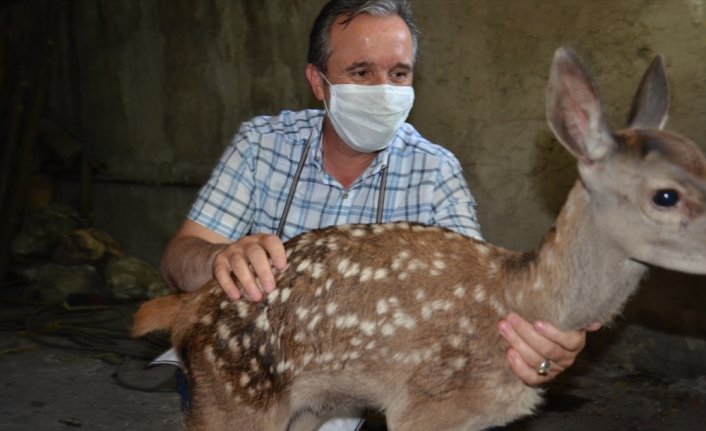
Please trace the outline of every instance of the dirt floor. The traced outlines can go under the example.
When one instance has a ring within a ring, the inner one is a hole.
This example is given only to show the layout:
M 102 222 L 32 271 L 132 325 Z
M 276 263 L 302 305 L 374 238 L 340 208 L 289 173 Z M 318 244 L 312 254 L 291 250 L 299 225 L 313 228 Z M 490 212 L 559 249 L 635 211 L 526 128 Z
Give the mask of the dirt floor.
M 174 391 L 173 368 L 165 366 L 144 370 L 145 360 L 130 357 L 148 356 L 161 349 L 163 340 L 137 345 L 110 332 L 116 340 L 110 341 L 94 331 L 77 337 L 75 329 L 89 327 L 95 330 L 124 325 L 124 316 L 129 316 L 129 307 L 106 311 L 110 316 L 97 318 L 92 311 L 79 312 L 79 317 L 69 317 L 61 310 L 34 310 L 28 320 L 26 309 L 3 307 L 0 341 L 0 430 L 15 431 L 48 431 L 81 429 L 93 431 L 111 430 L 152 431 L 184 429 L 178 396 Z M 706 375 L 695 375 L 677 379 L 635 371 L 627 371 L 607 361 L 595 361 L 591 354 L 584 354 L 573 368 L 548 387 L 546 404 L 537 416 L 509 425 L 509 431 L 610 430 L 706 430 Z M 61 337 L 47 336 L 49 330 L 62 333 Z M 369 424 L 368 431 L 380 429 Z M 46 343 L 62 345 L 66 347 L 50 346 Z M 15 326 L 21 321 L 24 328 Z

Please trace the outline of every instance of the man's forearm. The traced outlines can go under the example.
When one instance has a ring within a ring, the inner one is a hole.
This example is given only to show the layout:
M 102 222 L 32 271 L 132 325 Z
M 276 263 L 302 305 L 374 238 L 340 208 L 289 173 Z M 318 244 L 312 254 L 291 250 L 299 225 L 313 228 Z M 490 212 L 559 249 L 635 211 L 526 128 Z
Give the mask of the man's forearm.
M 176 290 L 189 291 L 194 291 L 201 287 L 213 278 L 213 260 L 216 253 L 225 247 L 225 244 L 215 244 L 196 237 L 176 237 L 166 247 L 160 263 L 161 275 L 168 286 Z

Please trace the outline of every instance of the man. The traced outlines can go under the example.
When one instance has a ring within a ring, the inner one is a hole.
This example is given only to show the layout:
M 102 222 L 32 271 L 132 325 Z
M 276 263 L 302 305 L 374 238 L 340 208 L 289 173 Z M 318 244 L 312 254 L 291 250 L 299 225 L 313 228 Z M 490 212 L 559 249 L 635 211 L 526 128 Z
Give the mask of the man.
M 416 57 L 418 32 L 406 0 L 332 0 L 324 6 L 311 31 L 306 77 L 317 100 L 322 101 L 326 110 L 284 111 L 275 117 L 258 117 L 243 124 L 200 193 L 187 219 L 166 248 L 160 268 L 168 285 L 189 291 L 197 289 L 214 277 L 233 300 L 240 300 L 243 294 L 255 302 L 276 288 L 273 272 L 287 266 L 282 241 L 304 231 L 335 224 L 385 222 L 403 220 L 440 225 L 469 236 L 481 237 L 475 214 L 475 203 L 462 174 L 459 162 L 448 151 L 427 141 L 405 120 L 414 100 L 412 84 Z M 544 383 L 572 364 L 585 342 L 585 332 L 562 333 L 547 322 L 528 323 L 513 313 L 499 323 L 499 331 L 511 345 L 507 357 L 517 376 L 532 386 Z M 244 292 L 237 290 L 232 275 L 239 280 Z

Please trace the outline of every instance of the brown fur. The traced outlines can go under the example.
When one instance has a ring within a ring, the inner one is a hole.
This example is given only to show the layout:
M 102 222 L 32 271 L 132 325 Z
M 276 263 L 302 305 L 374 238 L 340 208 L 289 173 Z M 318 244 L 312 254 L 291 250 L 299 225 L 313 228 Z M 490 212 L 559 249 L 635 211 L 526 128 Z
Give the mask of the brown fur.
M 529 414 L 540 401 L 540 390 L 526 386 L 514 375 L 505 358 L 506 344 L 498 334 L 496 322 L 512 310 L 529 319 L 545 318 L 566 329 L 576 329 L 597 320 L 608 322 L 621 308 L 646 270 L 645 262 L 697 273 L 706 273 L 706 176 L 706 159 L 693 143 L 672 133 L 653 129 L 631 129 L 613 134 L 604 129 L 601 107 L 591 80 L 571 53 L 560 49 L 555 58 L 549 94 L 549 122 L 562 143 L 578 158 L 580 175 L 553 229 L 536 252 L 516 253 L 441 228 L 401 222 L 379 225 L 350 225 L 326 228 L 300 235 L 285 243 L 289 267 L 277 276 L 278 289 L 260 303 L 230 301 L 214 281 L 196 293 L 151 301 L 136 315 L 135 335 L 169 326 L 193 391 L 193 406 L 188 418 L 189 430 L 219 430 L 288 431 L 316 429 L 321 422 L 347 408 L 375 407 L 386 413 L 389 430 L 481 430 Z M 668 207 L 654 205 L 654 191 L 674 188 L 680 192 L 680 204 Z M 662 116 L 658 109 L 651 105 L 632 109 L 642 125 Z M 639 100 L 664 100 L 662 93 Z M 659 63 L 651 73 L 660 73 Z

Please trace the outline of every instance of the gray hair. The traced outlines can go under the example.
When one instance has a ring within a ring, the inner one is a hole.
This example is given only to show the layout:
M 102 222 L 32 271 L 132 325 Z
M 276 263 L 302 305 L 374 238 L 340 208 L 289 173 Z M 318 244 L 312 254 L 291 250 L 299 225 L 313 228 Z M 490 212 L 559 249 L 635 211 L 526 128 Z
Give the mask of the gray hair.
M 341 23 L 346 26 L 352 19 L 361 14 L 368 14 L 378 16 L 390 16 L 397 15 L 405 22 L 411 32 L 413 47 L 413 57 L 416 62 L 417 55 L 419 30 L 413 18 L 410 3 L 406 0 L 330 0 L 322 9 L 315 21 L 312 28 L 309 41 L 308 62 L 312 64 L 322 72 L 326 72 L 326 65 L 331 52 L 329 41 L 330 32 L 333 25 L 342 14 L 347 18 Z

